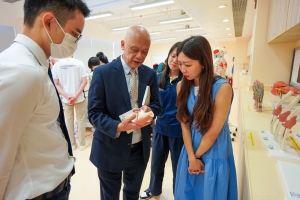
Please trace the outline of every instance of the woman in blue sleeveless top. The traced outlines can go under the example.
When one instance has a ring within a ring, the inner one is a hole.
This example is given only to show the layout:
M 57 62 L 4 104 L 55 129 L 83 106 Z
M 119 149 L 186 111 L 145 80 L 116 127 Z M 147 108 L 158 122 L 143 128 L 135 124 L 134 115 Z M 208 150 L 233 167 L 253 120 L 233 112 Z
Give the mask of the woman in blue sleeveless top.
M 232 89 L 228 82 L 224 79 L 220 79 L 214 82 L 214 74 L 211 48 L 207 40 L 201 36 L 194 36 L 185 40 L 178 48 L 178 61 L 180 69 L 184 76 L 182 80 L 177 86 L 177 103 L 178 108 L 177 117 L 181 124 L 184 143 L 178 163 L 177 169 L 175 191 L 175 200 L 237 200 L 237 190 L 236 173 L 229 128 L 228 123 L 228 117 L 233 95 Z

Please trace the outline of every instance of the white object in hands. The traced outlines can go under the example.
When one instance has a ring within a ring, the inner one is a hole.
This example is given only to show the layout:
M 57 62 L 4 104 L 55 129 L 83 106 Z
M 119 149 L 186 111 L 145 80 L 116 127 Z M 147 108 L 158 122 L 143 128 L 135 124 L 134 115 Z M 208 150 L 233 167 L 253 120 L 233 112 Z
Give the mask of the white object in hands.
M 134 114 L 136 114 L 132 111 L 134 110 L 129 110 L 129 111 L 119 116 L 120 120 L 123 121 L 128 118 L 132 116 Z M 129 134 L 130 133 L 135 130 L 127 130 L 126 132 Z
M 278 117 L 282 110 L 282 105 L 286 99 L 292 95 L 293 93 L 294 92 L 290 91 L 282 97 L 278 102 L 273 109 L 273 115 L 270 122 L 270 133 L 274 134 L 273 129 L 274 125 L 278 118 Z
M 300 106 L 292 112 L 287 118 L 285 121 L 283 126 L 285 127 L 285 131 L 283 133 L 280 143 L 280 149 L 284 151 L 285 149 L 285 142 L 287 138 L 291 132 L 292 127 L 296 124 L 297 121 L 296 120 L 297 116 L 300 112 Z
M 145 125 L 146 123 L 150 123 L 152 120 L 154 116 L 154 113 L 152 111 L 146 112 L 145 111 L 141 109 L 139 112 L 136 112 L 136 118 L 133 120 L 131 121 L 134 123 L 141 126 Z
M 146 87 L 143 99 L 142 104 L 143 105 L 149 105 L 150 103 L 150 88 L 151 87 L 147 86 Z

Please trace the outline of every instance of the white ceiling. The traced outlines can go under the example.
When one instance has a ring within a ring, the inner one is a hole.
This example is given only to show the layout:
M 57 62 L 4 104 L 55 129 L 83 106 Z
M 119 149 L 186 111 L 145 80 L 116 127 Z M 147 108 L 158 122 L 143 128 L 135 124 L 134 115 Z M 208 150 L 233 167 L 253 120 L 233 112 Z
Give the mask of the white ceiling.
M 94 14 L 95 13 L 109 11 L 115 14 L 109 17 L 87 20 L 83 34 L 84 37 L 106 41 L 119 42 L 124 36 L 125 31 L 112 31 L 110 28 L 128 25 L 141 24 L 150 32 L 159 31 L 163 33 L 156 35 L 151 35 L 152 41 L 165 38 L 175 37 L 177 41 L 182 40 L 192 35 L 197 35 L 208 34 L 207 38 L 219 42 L 235 40 L 235 35 L 232 8 L 232 0 L 215 0 L 211 1 L 205 0 L 174 0 L 175 3 L 163 6 L 149 8 L 141 10 L 132 11 L 128 6 L 152 1 L 154 0 L 86 0 L 87 4 Z M 252 31 L 254 12 L 254 0 L 248 0 L 247 8 L 245 17 L 245 21 L 243 29 L 243 37 L 251 37 Z M 158 23 L 158 21 L 173 18 L 183 17 L 185 16 L 192 17 L 193 20 L 185 22 L 166 24 L 163 25 Z M 23 8 L 24 0 L 22 0 L 14 4 L 17 19 L 23 17 Z M 181 32 L 175 32 L 174 29 L 185 28 L 187 24 L 191 27 L 201 26 L 203 30 L 192 30 Z M 219 6 L 224 4 L 228 7 L 220 9 Z M 171 40 L 161 41 L 162 42 L 173 42 Z M 228 19 L 228 22 L 223 22 L 224 19 Z M 227 27 L 231 30 L 226 30 Z
M 112 27 L 117 27 L 129 25 L 142 24 L 149 32 L 160 31 L 163 33 L 151 36 L 152 40 L 168 38 L 173 37 L 177 40 L 182 40 L 192 35 L 197 35 L 208 34 L 207 38 L 219 41 L 223 41 L 234 40 L 235 36 L 232 9 L 232 4 L 231 0 L 216 0 L 212 1 L 202 0 L 174 0 L 175 3 L 168 5 L 133 11 L 128 7 L 131 5 L 154 1 L 152 0 L 86 0 L 87 4 L 93 13 L 109 11 L 115 14 L 112 17 L 100 18 L 86 21 L 86 28 L 83 34 L 93 38 L 97 38 L 103 40 L 118 42 L 124 37 L 124 31 L 112 31 Z M 249 5 L 246 12 L 247 20 L 245 19 L 244 29 L 245 33 L 244 37 L 251 37 L 254 11 L 254 6 L 251 5 L 252 0 L 248 0 Z M 186 16 L 192 17 L 192 21 L 161 25 L 157 21 L 173 18 L 183 17 Z M 187 24 L 191 27 L 201 26 L 203 30 L 195 30 L 180 32 L 175 32 L 174 29 L 185 28 Z M 219 6 L 224 4 L 228 6 L 225 8 L 219 8 Z M 228 22 L 223 22 L 224 19 L 228 19 Z M 231 30 L 225 30 L 229 28 Z

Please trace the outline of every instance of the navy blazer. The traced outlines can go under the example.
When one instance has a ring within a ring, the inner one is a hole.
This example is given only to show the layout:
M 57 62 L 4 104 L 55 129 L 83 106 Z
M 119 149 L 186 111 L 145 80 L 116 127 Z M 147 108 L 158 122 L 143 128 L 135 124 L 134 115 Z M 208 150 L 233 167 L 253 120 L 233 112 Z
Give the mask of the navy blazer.
M 120 122 L 120 115 L 132 109 L 123 67 L 119 56 L 119 58 L 115 61 L 98 67 L 94 70 L 93 77 L 89 90 L 88 99 L 88 119 L 95 129 L 90 158 L 91 162 L 99 169 L 114 172 L 119 172 L 124 170 L 129 158 L 131 148 L 130 146 L 132 139 L 132 133 L 121 132 L 120 137 L 115 139 L 117 127 Z M 148 105 L 152 110 L 155 116 L 159 115 L 161 108 L 159 100 L 158 86 L 157 83 L 156 72 L 144 65 L 138 67 L 138 76 L 139 80 L 138 85 L 138 103 L 140 108 L 141 106 L 146 86 L 150 86 L 150 104 Z M 141 128 L 144 162 L 148 163 L 150 152 L 150 135 L 152 131 L 151 125 Z

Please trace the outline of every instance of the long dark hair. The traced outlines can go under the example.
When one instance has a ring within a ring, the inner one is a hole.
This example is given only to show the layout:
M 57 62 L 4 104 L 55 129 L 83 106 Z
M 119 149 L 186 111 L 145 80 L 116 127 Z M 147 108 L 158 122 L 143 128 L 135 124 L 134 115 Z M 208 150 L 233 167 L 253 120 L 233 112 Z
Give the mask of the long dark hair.
M 181 88 L 177 98 L 176 104 L 178 108 L 178 111 L 176 116 L 179 121 L 186 123 L 192 124 L 193 120 L 196 122 L 195 126 L 192 128 L 196 129 L 203 134 L 209 129 L 212 123 L 214 110 L 214 104 L 212 98 L 212 89 L 214 73 L 211 47 L 208 41 L 204 37 L 200 36 L 193 36 L 185 40 L 184 40 L 177 50 L 177 54 L 182 53 L 189 58 L 193 60 L 198 60 L 200 64 L 200 67 L 203 67 L 199 77 L 199 89 L 198 98 L 193 110 L 193 118 L 190 114 L 187 107 L 187 101 L 193 85 L 193 80 L 188 80 L 185 78 L 182 79 Z
M 161 75 L 159 81 L 158 79 L 158 84 L 159 88 L 164 89 L 165 91 L 166 87 L 166 78 L 169 74 L 170 72 L 170 68 L 168 64 L 168 60 L 170 55 L 174 50 L 175 49 L 179 47 L 181 43 L 182 42 L 178 42 L 174 44 L 170 49 L 167 57 L 165 61 L 166 65 L 164 66 L 166 66 Z M 178 79 L 181 80 L 182 78 L 182 73 L 180 70 L 179 73 Z

